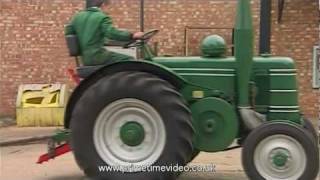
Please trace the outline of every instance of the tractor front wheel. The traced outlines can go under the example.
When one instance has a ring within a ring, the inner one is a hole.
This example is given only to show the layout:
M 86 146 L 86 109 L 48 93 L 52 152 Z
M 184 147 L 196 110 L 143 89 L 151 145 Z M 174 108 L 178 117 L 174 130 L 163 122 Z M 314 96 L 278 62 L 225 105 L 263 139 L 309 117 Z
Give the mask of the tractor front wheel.
M 267 123 L 257 128 L 250 133 L 244 144 L 242 154 L 242 160 L 245 171 L 250 179 L 260 180 L 271 179 L 305 180 L 311 180 L 316 179 L 319 168 L 319 160 L 318 147 L 310 133 L 303 128 L 297 125 L 276 122 Z
M 319 139 L 317 131 L 313 125 L 310 120 L 306 119 L 304 119 L 304 128 L 311 133 L 312 137 L 314 138 L 316 143 L 320 142 L 318 141 Z
M 193 151 L 192 141 L 193 133 L 192 121 L 190 112 L 181 96 L 171 84 L 151 74 L 140 72 L 121 72 L 109 77 L 103 78 L 85 92 L 79 101 L 74 110 L 71 123 L 72 133 L 72 144 L 75 157 L 79 165 L 89 177 L 100 179 L 125 180 L 150 180 L 163 179 L 170 180 L 176 178 L 176 173 L 169 169 L 163 169 L 164 167 L 183 166 L 187 163 Z

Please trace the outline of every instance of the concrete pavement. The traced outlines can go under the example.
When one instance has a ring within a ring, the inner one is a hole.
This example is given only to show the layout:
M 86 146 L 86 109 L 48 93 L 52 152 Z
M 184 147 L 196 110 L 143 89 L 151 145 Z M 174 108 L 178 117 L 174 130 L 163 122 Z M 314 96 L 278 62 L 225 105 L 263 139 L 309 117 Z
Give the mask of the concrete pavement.
M 47 143 L 46 139 L 52 135 L 60 127 L 38 128 L 20 128 L 13 126 L 8 127 L 0 127 L 0 179 L 9 180 L 21 180 L 21 178 L 28 180 L 87 180 L 81 171 L 77 166 L 73 157 L 72 152 L 42 165 L 36 164 L 37 158 L 42 154 L 47 152 Z M 214 164 L 216 167 L 216 173 L 185 173 L 178 179 L 181 180 L 247 180 L 242 168 L 241 161 L 241 149 L 237 149 L 232 151 L 209 154 L 210 153 L 202 153 L 191 163 L 196 164 Z
M 57 129 L 63 127 L 24 127 L 22 128 L 14 126 L 9 126 L 7 127 L 0 127 L 0 146 L 5 146 L 19 144 L 32 142 L 47 139 L 52 136 Z
M 6 117 L 0 117 L 0 128 L 3 127 L 13 126 L 16 125 L 16 121 L 12 118 Z
M 88 180 L 86 178 L 76 164 L 74 159 L 72 153 L 57 158 L 41 165 L 36 164 L 37 159 L 41 154 L 46 153 L 47 149 L 46 139 L 52 135 L 59 127 L 40 127 L 21 128 L 14 126 L 2 126 L 0 129 L 0 179 L 11 180 L 21 180 L 21 178 L 28 180 Z M 240 161 L 240 149 L 224 153 L 208 154 L 202 153 L 191 163 L 196 164 L 209 164 L 213 163 L 216 167 L 216 173 L 184 173 L 179 180 L 207 180 L 211 179 L 220 180 L 245 180 L 247 179 L 242 169 Z
M 74 159 L 72 153 L 67 154 L 54 160 L 48 162 L 41 165 L 36 164 L 38 156 L 46 151 L 46 145 L 44 141 L 43 143 L 23 145 L 24 146 L 15 146 L 3 147 L 0 149 L 1 153 L 0 168 L 0 179 L 7 180 L 21 180 L 21 178 L 28 180 L 87 180 L 76 164 Z M 216 173 L 185 173 L 178 179 L 181 180 L 248 180 L 242 170 L 239 155 L 241 150 L 234 150 L 227 153 L 220 153 L 212 154 L 202 153 L 191 163 L 202 164 L 212 163 L 216 165 Z

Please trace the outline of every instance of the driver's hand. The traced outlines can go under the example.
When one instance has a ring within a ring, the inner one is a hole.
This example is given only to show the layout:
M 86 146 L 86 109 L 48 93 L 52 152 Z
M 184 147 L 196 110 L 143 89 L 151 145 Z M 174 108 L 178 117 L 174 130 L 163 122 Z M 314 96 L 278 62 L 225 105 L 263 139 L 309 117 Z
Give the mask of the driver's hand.
M 133 34 L 133 39 L 141 39 L 143 37 L 144 33 L 145 32 L 137 32 Z

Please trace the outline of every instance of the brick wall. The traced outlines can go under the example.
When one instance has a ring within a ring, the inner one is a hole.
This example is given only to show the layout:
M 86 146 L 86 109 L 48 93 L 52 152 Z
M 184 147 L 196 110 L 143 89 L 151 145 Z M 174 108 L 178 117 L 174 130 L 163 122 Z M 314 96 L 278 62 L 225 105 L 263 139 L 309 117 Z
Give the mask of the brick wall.
M 74 66 L 74 62 L 67 55 L 63 34 L 63 27 L 73 13 L 82 8 L 82 0 L 1 0 L 0 31 L 1 48 L 0 55 L 0 115 L 14 115 L 15 100 L 18 86 L 25 83 L 54 83 L 58 82 L 72 84 L 66 74 L 66 68 Z M 183 55 L 185 50 L 184 41 L 184 30 L 186 26 L 207 27 L 233 27 L 235 12 L 235 0 L 148 0 L 146 4 L 146 29 L 160 29 L 161 33 L 153 40 L 159 42 L 159 54 Z M 273 7 L 272 49 L 274 54 L 294 57 L 298 65 L 301 96 L 301 101 L 304 110 L 308 117 L 316 117 L 319 106 L 316 100 L 319 93 L 311 88 L 312 48 L 318 41 L 319 32 L 318 27 L 318 3 L 314 0 L 287 0 L 282 24 L 276 24 L 277 6 Z M 114 17 L 114 21 L 117 26 L 134 31 L 139 29 L 139 0 L 117 0 L 111 5 L 109 13 Z M 191 30 L 188 38 L 190 54 L 196 54 L 200 51 L 196 50 L 200 41 L 208 32 L 222 34 L 230 42 L 231 34 L 225 30 Z M 254 23 L 256 28 L 256 42 L 258 42 L 259 18 L 259 0 L 253 0 Z
M 68 20 L 71 13 L 81 7 L 77 0 L 68 1 L 60 0 L 1 0 L 1 13 L 0 17 L 1 39 L 1 52 L 0 68 L 1 72 L 0 81 L 0 100 L 1 115 L 14 115 L 15 100 L 18 86 L 25 83 L 43 83 L 68 82 L 65 70 L 67 67 L 72 66 L 72 61 L 67 57 L 67 53 L 64 42 L 63 31 L 63 25 Z
M 314 0 L 286 0 L 286 4 L 281 24 L 278 24 L 276 19 L 278 10 L 274 5 L 273 17 L 272 40 L 272 50 L 274 54 L 291 57 L 296 60 L 296 63 L 298 70 L 300 97 L 300 102 L 303 106 L 303 110 L 308 117 L 316 117 L 320 107 L 319 104 L 319 100 L 320 94 L 319 89 L 312 89 L 312 70 L 313 46 L 318 45 L 319 43 L 319 14 L 318 7 L 319 9 L 318 1 Z

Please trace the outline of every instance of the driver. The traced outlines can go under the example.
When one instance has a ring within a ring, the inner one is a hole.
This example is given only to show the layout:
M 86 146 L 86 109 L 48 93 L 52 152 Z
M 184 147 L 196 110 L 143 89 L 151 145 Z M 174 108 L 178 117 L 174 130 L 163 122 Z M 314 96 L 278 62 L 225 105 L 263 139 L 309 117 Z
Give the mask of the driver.
M 129 41 L 142 38 L 143 32 L 130 33 L 129 31 L 121 30 L 118 29 L 113 26 L 111 17 L 104 13 L 105 10 L 109 4 L 111 0 L 86 0 L 86 9 L 76 14 L 73 18 L 70 24 L 66 27 L 65 31 L 65 35 L 77 35 L 79 42 L 81 50 L 82 62 L 84 66 L 89 66 L 109 64 L 120 61 L 133 60 L 134 58 L 130 56 L 106 50 L 104 47 L 105 39 L 110 39 L 120 41 Z

